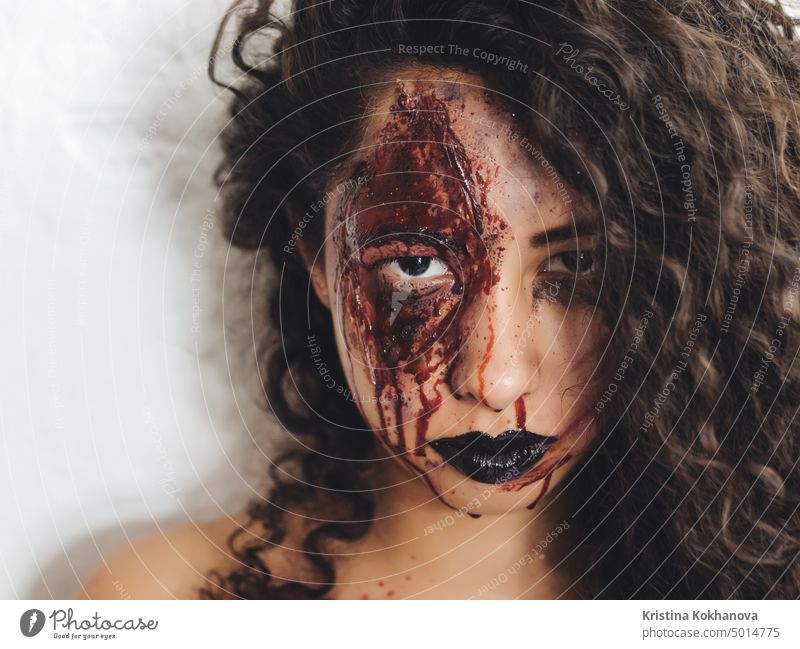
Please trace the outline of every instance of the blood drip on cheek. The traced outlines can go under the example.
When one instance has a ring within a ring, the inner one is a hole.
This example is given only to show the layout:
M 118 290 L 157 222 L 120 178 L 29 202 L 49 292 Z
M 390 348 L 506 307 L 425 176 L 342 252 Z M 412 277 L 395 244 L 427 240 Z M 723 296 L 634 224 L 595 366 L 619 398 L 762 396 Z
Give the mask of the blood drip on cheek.
M 533 502 L 525 507 L 529 510 L 534 508 L 542 498 L 546 495 L 549 490 L 550 483 L 554 472 L 572 458 L 572 454 L 566 454 L 555 463 L 548 467 L 547 467 L 540 493 Z M 541 471 L 539 475 L 536 479 L 539 479 L 543 476 Z M 528 482 L 525 484 L 529 484 L 532 482 Z
M 492 234 L 507 225 L 487 207 L 487 174 L 479 171 L 454 132 L 447 103 L 455 97 L 438 98 L 434 89 L 423 89 L 410 96 L 402 83 L 398 83 L 396 99 L 371 155 L 359 167 L 368 180 L 339 205 L 335 240 L 338 246 L 344 325 L 350 349 L 358 349 L 370 370 L 384 441 L 400 455 L 412 447 L 422 457 L 430 418 L 442 403 L 442 385 L 447 379 L 447 369 L 470 330 L 470 314 L 479 311 L 496 280 L 490 258 Z M 364 263 L 405 240 L 408 250 L 419 244 L 434 247 L 453 272 L 452 280 L 421 296 L 411 292 L 404 294 L 381 284 L 373 264 Z M 416 431 L 408 440 L 402 403 L 420 405 L 411 418 Z M 398 433 L 393 440 L 388 433 L 393 427 Z

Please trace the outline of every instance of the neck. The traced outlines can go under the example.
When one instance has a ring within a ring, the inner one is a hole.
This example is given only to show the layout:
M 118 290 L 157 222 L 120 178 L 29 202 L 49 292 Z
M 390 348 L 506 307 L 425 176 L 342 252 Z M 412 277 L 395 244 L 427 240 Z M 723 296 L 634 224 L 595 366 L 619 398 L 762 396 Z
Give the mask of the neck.
M 563 493 L 545 497 L 532 512 L 523 506 L 507 512 L 473 517 L 467 511 L 451 508 L 434 494 L 423 479 L 412 474 L 395 459 L 383 459 L 369 479 L 375 504 L 375 518 L 366 537 L 354 548 L 343 549 L 350 557 L 338 568 L 339 596 L 379 598 L 391 597 L 448 598 L 540 598 L 571 597 L 567 573 L 560 558 L 552 550 L 554 534 L 560 536 L 568 519 Z

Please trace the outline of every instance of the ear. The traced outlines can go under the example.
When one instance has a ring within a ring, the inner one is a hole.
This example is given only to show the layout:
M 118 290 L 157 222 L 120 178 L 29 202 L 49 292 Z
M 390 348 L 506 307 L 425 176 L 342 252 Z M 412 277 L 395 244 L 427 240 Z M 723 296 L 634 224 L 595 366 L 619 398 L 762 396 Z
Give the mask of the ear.
M 298 243 L 297 249 L 303 261 L 304 266 L 309 273 L 311 283 L 314 291 L 320 301 L 326 308 L 330 309 L 330 298 L 322 255 L 313 255 L 301 239 Z
M 313 289 L 319 300 L 326 308 L 330 309 L 330 298 L 326 278 L 324 260 L 324 256 L 311 248 L 307 244 L 308 242 L 302 236 L 297 239 L 296 250 L 299 254 L 303 264 L 309 274 Z M 289 221 L 293 228 L 300 228 L 300 214 L 293 201 L 290 198 L 287 202 Z

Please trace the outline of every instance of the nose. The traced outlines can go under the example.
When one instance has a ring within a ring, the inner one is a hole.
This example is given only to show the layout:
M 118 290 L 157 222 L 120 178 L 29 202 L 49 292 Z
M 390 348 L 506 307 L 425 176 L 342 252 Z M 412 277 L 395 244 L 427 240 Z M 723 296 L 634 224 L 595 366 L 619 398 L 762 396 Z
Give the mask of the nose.
M 537 356 L 534 338 L 536 334 L 535 316 L 530 297 L 524 289 L 521 274 L 514 269 L 505 268 L 484 304 L 466 317 L 465 326 L 473 328 L 468 340 L 454 361 L 450 375 L 450 387 L 457 396 L 471 398 L 498 412 L 512 407 L 519 398 L 536 389 L 540 360 Z

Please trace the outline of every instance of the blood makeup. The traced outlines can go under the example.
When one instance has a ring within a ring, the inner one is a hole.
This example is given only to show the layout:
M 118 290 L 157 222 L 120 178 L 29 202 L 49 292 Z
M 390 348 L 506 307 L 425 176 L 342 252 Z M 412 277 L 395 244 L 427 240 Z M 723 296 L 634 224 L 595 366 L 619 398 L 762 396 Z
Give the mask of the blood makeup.
M 464 316 L 483 308 L 492 285 L 492 266 L 485 236 L 487 215 L 484 182 L 477 174 L 461 142 L 453 133 L 446 104 L 433 90 L 411 98 L 401 82 L 390 115 L 368 162 L 357 170 L 369 178 L 363 189 L 341 204 L 335 240 L 342 265 L 338 274 L 350 349 L 359 350 L 371 374 L 385 442 L 398 452 L 424 454 L 429 418 L 440 405 L 447 367 L 464 342 Z M 418 395 L 418 410 L 410 412 L 402 397 L 410 390 Z
M 386 449 L 424 478 L 439 497 L 448 500 L 454 493 L 489 484 L 498 491 L 514 492 L 549 477 L 569 460 L 579 434 L 538 414 L 539 421 L 547 421 L 547 430 L 529 429 L 530 400 L 525 389 L 508 404 L 509 421 L 504 421 L 506 407 L 493 407 L 488 398 L 495 386 L 497 350 L 507 344 L 510 322 L 497 296 L 509 292 L 503 280 L 510 246 L 517 246 L 509 221 L 490 196 L 503 167 L 480 141 L 492 139 L 492 147 L 503 147 L 502 134 L 484 125 L 479 133 L 463 117 L 476 101 L 499 112 L 488 91 L 464 90 L 460 84 L 417 81 L 395 83 L 387 111 L 373 118 L 363 146 L 353 153 L 349 176 L 362 179 L 341 195 L 330 216 L 326 261 L 342 360 L 362 412 Z M 515 313 L 522 304 L 534 318 L 537 300 L 550 306 L 548 295 L 536 297 L 541 278 L 537 277 L 527 296 L 515 300 Z M 523 352 L 521 375 L 535 376 L 527 350 Z M 559 312 L 549 317 L 563 317 L 563 303 L 550 305 Z M 469 376 L 474 385 L 468 389 L 457 376 Z

